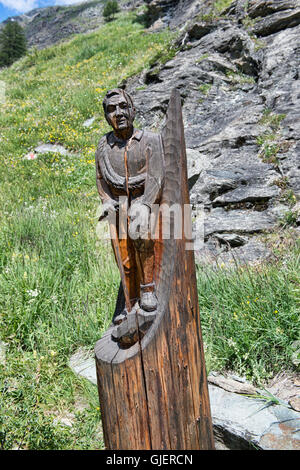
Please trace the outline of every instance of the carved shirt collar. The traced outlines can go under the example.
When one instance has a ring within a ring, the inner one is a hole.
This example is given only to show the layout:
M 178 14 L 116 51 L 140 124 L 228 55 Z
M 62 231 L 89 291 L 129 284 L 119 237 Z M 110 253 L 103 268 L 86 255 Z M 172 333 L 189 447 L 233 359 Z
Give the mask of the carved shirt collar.
M 116 136 L 113 131 L 109 133 L 107 137 L 107 142 L 110 146 L 112 149 L 114 145 L 119 143 L 124 145 L 124 141 Z M 136 139 L 134 140 L 140 141 L 143 135 L 143 130 L 135 129 L 134 128 L 133 134 L 131 138 L 131 140 Z

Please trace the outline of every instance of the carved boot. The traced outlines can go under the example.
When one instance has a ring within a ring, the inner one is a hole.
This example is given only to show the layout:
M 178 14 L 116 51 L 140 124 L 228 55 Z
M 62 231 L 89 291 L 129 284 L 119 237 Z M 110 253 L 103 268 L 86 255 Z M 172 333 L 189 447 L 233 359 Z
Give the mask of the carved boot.
M 157 308 L 157 302 L 158 304 L 157 297 L 155 291 L 155 285 L 154 283 L 151 283 L 147 284 L 141 284 L 140 289 L 141 294 L 140 297 L 140 306 L 144 311 L 151 312 L 156 310 Z

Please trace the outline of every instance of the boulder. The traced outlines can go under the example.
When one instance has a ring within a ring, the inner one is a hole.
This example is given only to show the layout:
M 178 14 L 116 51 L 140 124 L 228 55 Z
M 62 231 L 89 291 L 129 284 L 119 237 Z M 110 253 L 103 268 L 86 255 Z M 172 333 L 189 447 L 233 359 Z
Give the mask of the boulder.
M 261 232 L 272 228 L 274 223 L 273 217 L 266 211 L 258 212 L 259 211 L 238 210 L 234 210 L 226 212 L 223 208 L 217 208 L 212 210 L 205 220 L 204 227 L 205 233 L 205 237 L 215 233 L 229 232 L 240 233 L 248 233 L 248 234 Z
M 227 391 L 215 385 L 209 384 L 209 391 L 213 424 L 217 449 L 244 450 L 300 450 L 300 434 L 299 425 L 300 413 L 293 410 L 285 403 L 279 405 L 262 398 L 254 398 L 248 397 Z

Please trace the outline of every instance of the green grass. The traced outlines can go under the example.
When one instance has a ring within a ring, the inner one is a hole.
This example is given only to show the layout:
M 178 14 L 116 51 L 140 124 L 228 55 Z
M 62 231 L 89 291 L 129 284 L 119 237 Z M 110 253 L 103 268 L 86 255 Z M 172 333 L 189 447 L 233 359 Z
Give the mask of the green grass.
M 258 124 L 264 125 L 266 129 L 264 133 L 257 137 L 257 143 L 260 147 L 259 154 L 264 162 L 273 164 L 278 165 L 278 160 L 277 155 L 280 151 L 283 153 L 287 151 L 289 147 L 280 142 L 281 132 L 281 123 L 286 115 L 273 113 L 270 109 L 266 108 L 263 113 L 263 115 Z
M 199 90 L 201 94 L 206 95 L 208 95 L 210 90 L 212 86 L 212 84 L 203 83 L 203 84 L 198 87 Z
M 98 138 L 108 129 L 104 119 L 101 104 L 106 90 L 116 86 L 124 79 L 139 72 L 165 50 L 171 39 L 170 33 L 145 34 L 141 26 L 135 20 L 133 15 L 127 16 L 123 14 L 118 20 L 105 25 L 98 31 L 89 35 L 79 36 L 72 40 L 61 45 L 40 51 L 33 50 L 28 56 L 13 65 L 11 69 L 1 72 L 1 78 L 6 84 L 6 104 L 0 116 L 0 125 L 3 135 L 2 150 L 7 159 L 12 158 L 13 162 L 27 150 L 40 142 L 61 142 L 70 149 L 80 149 L 83 155 L 93 155 Z M 99 117 L 92 132 L 81 127 L 84 120 L 95 114 Z
M 0 112 L 1 143 L 0 166 L 1 183 L 0 190 L 0 302 L 1 340 L 8 344 L 6 364 L 0 364 L 0 448 L 51 449 L 92 449 L 103 448 L 98 397 L 96 387 L 75 376 L 68 367 L 68 358 L 80 346 L 91 351 L 112 318 L 119 282 L 119 276 L 109 244 L 99 241 L 96 234 L 97 212 L 99 200 L 95 184 L 94 158 L 96 146 L 100 138 L 108 129 L 102 110 L 102 100 L 106 91 L 150 64 L 158 54 L 162 57 L 171 39 L 170 33 L 146 34 L 133 15 L 122 15 L 115 21 L 104 26 L 95 33 L 77 37 L 70 41 L 41 51 L 34 50 L 10 68 L 1 71 L 0 78 L 6 85 L 6 101 Z M 50 153 L 29 161 L 22 158 L 40 142 L 61 144 L 72 153 L 65 157 Z M 57 424 L 54 420 L 67 414 L 72 416 L 73 428 Z M 86 128 L 82 125 L 86 118 L 97 116 L 93 126 Z
M 214 5 L 214 7 L 217 12 L 221 12 L 230 6 L 233 1 L 234 0 L 215 0 Z
M 109 323 L 113 312 L 120 277 L 109 244 L 99 241 L 96 234 L 97 212 L 99 201 L 95 184 L 94 155 L 97 142 L 108 128 L 103 116 L 101 102 L 106 91 L 159 58 L 168 57 L 172 36 L 168 32 L 147 34 L 132 15 L 124 16 L 104 26 L 98 31 L 42 51 L 35 50 L 8 69 L 1 71 L 0 77 L 6 84 L 6 101 L 0 112 L 1 143 L 0 166 L 1 183 L 0 190 L 0 340 L 7 343 L 6 363 L 0 363 L 0 449 L 103 449 L 103 443 L 97 390 L 95 386 L 75 376 L 68 366 L 69 356 L 80 347 L 91 350 Z M 299 252 L 293 247 L 286 256 L 280 252 L 277 262 L 260 268 L 239 269 L 234 271 L 198 269 L 199 299 L 208 370 L 232 368 L 258 382 L 281 368 L 292 367 L 291 358 L 295 353 L 291 346 L 299 337 L 299 315 L 297 309 L 299 278 Z M 48 154 L 29 161 L 22 157 L 41 142 L 62 144 L 72 153 L 68 156 Z M 89 129 L 82 126 L 84 120 L 95 115 L 97 119 Z M 70 427 L 58 423 L 67 415 L 74 425 Z
M 255 84 L 255 80 L 253 76 L 251 76 L 244 74 L 241 72 L 236 73 L 232 71 L 229 71 L 226 73 L 227 77 L 231 79 L 233 83 L 242 85 L 247 83 L 250 84 Z
M 255 267 L 241 266 L 237 269 L 229 269 L 221 265 L 217 270 L 198 267 L 198 287 L 202 327 L 205 344 L 207 369 L 212 370 L 218 370 L 231 369 L 249 378 L 259 384 L 284 368 L 289 370 L 293 369 L 292 357 L 293 353 L 292 343 L 300 338 L 300 320 L 299 316 L 300 282 L 299 262 L 300 258 L 300 246 L 292 243 L 289 254 L 286 254 L 287 247 L 278 251 L 275 260 Z
M 292 207 L 296 204 L 297 200 L 296 196 L 293 190 L 284 188 L 280 197 L 280 202 L 281 202 L 288 205 L 288 206 Z
M 260 124 L 263 124 L 268 126 L 272 131 L 276 132 L 280 129 L 280 125 L 282 121 L 286 116 L 285 114 L 277 114 L 272 112 L 270 108 L 266 108 L 263 113 L 263 115 L 260 121 Z
M 215 0 L 206 8 L 205 13 L 200 13 L 197 17 L 197 19 L 201 21 L 208 22 L 214 21 L 219 19 L 225 14 L 225 10 L 233 3 L 233 0 Z

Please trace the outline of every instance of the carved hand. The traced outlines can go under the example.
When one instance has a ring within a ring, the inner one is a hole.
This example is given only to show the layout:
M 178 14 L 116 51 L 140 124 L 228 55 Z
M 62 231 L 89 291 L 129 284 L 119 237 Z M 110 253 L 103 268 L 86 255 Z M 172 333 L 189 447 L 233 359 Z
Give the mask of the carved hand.
M 136 202 L 131 205 L 128 213 L 130 218 L 129 230 L 129 234 L 132 239 L 136 239 L 140 238 L 142 239 L 147 238 L 150 230 L 150 208 L 146 205 L 140 202 Z
M 112 199 L 110 199 L 103 204 L 102 208 L 102 212 L 100 218 L 99 216 L 99 221 L 102 220 L 109 215 L 110 215 L 117 211 L 118 209 L 118 202 Z

